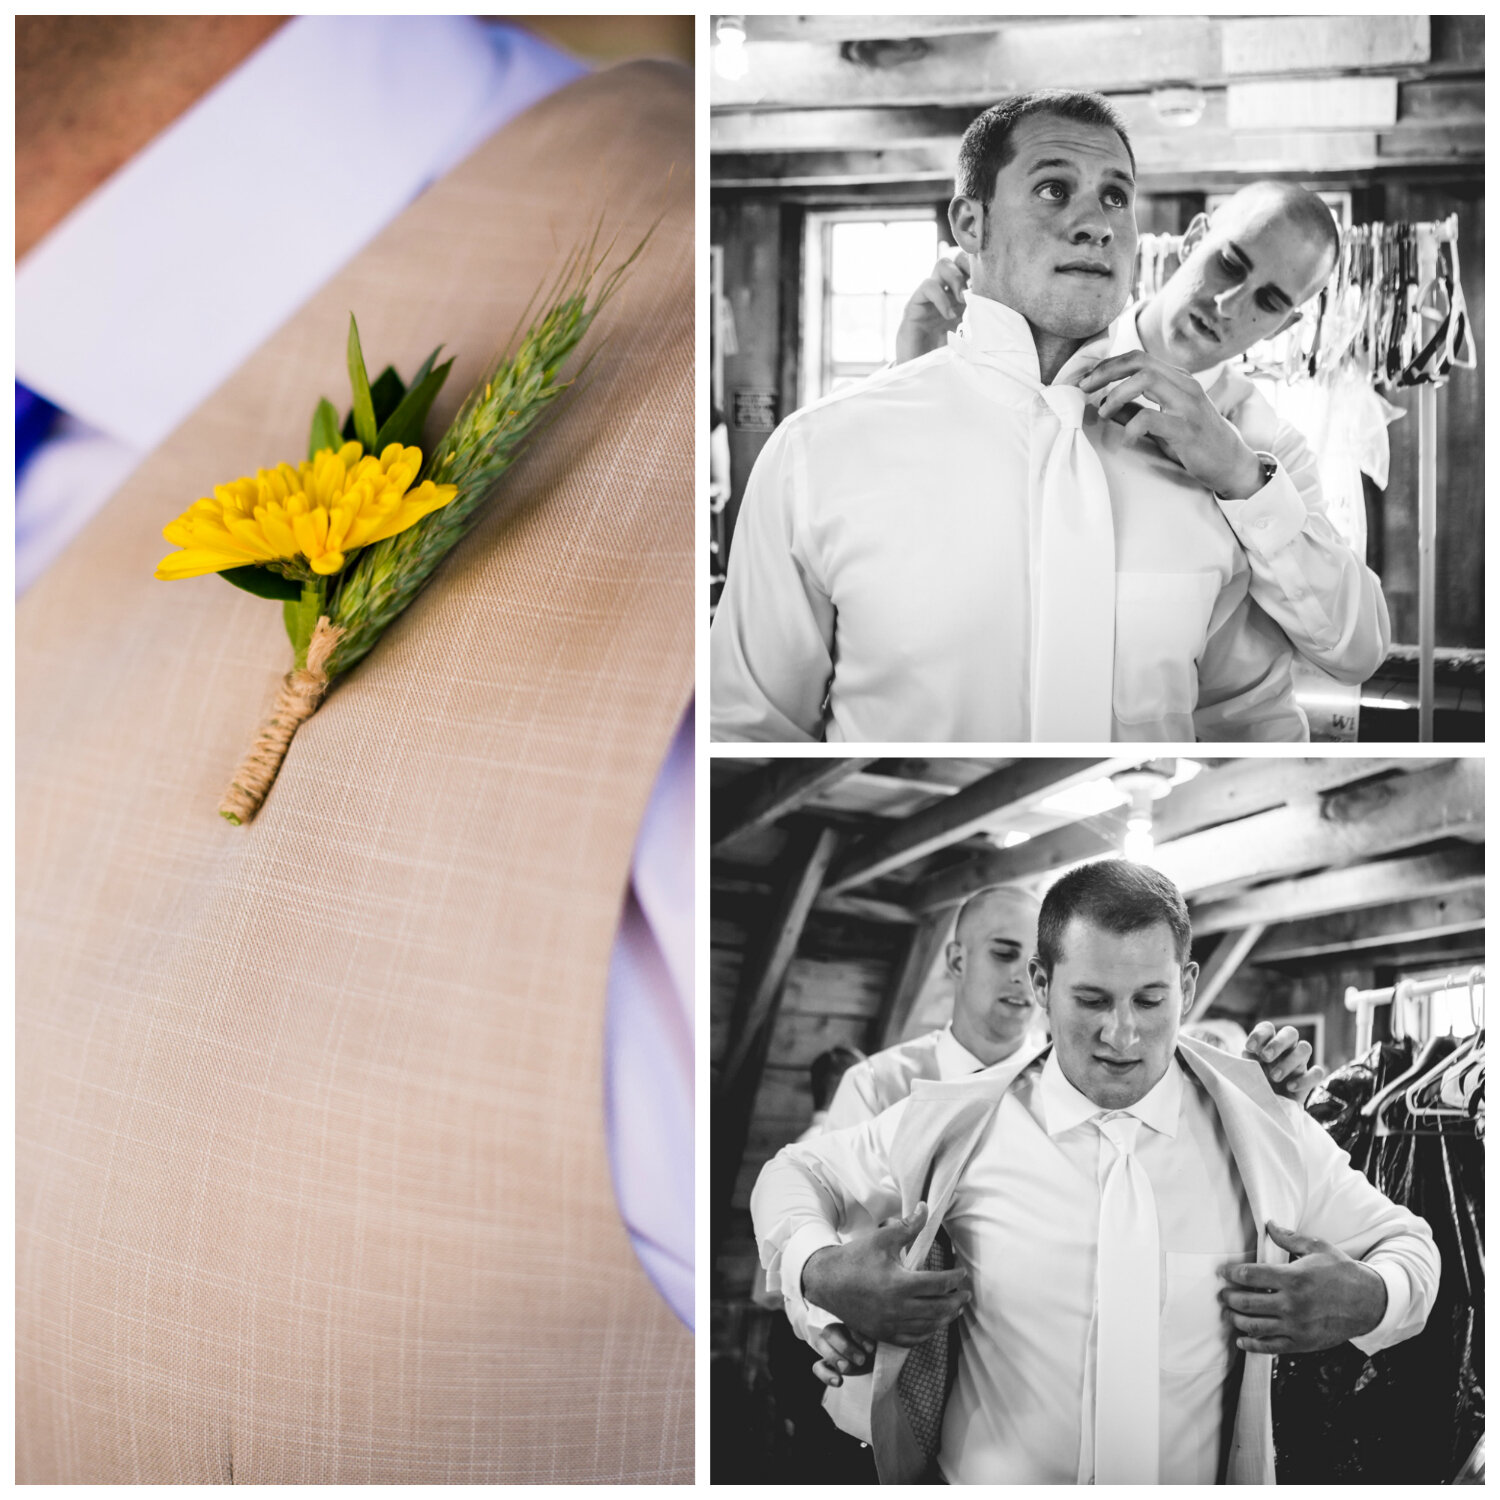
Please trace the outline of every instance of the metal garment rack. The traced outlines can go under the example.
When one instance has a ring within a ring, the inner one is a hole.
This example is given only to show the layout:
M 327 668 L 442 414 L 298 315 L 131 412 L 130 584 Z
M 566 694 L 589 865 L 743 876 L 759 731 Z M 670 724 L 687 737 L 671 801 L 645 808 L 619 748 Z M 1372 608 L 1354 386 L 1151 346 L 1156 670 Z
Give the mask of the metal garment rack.
M 1380 1006 L 1391 1004 L 1399 999 L 1405 1001 L 1423 998 L 1434 993 L 1484 983 L 1485 974 L 1483 966 L 1475 966 L 1465 971 L 1453 972 L 1438 978 L 1418 981 L 1406 980 L 1385 989 L 1359 990 L 1351 986 L 1345 992 L 1344 1002 L 1346 1009 L 1356 1014 L 1356 1038 L 1354 1057 L 1361 1057 L 1373 1044 L 1374 1013 Z
M 1437 487 L 1436 474 L 1437 452 L 1436 418 L 1437 382 L 1423 382 L 1418 388 L 1418 441 L 1419 521 L 1418 553 L 1419 741 L 1431 742 L 1434 738 L 1435 677 L 1434 673 L 1436 580 Z M 1457 213 L 1431 225 L 1438 241 L 1452 243 L 1457 241 Z

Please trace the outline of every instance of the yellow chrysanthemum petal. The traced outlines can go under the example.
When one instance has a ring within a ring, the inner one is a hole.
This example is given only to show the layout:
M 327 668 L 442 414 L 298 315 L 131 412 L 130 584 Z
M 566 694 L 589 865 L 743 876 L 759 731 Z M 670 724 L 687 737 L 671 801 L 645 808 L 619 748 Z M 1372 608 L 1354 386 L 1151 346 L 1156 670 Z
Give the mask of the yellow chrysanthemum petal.
M 215 551 L 190 549 L 170 554 L 161 560 L 155 572 L 156 578 L 168 581 L 204 575 L 243 565 L 246 559 L 238 557 L 231 557 Z
M 200 498 L 163 530 L 165 539 L 184 550 L 162 561 L 156 575 L 164 579 L 190 577 L 252 563 L 304 559 L 316 573 L 326 576 L 340 571 L 357 548 L 401 532 L 457 495 L 456 487 L 425 483 L 414 491 L 410 488 L 422 466 L 420 449 L 389 443 L 378 457 L 365 454 L 361 444 L 353 441 L 321 451 L 295 467 L 285 463 L 214 487 L 213 496 Z

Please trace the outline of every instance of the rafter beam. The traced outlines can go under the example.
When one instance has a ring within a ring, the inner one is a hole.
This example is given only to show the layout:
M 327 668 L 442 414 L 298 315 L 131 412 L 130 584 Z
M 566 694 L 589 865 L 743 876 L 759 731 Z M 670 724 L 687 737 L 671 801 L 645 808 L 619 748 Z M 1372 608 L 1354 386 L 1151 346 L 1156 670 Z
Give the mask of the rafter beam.
M 1192 916 L 1194 935 L 1207 935 L 1252 923 L 1283 924 L 1385 905 L 1403 899 L 1446 896 L 1464 890 L 1483 889 L 1485 874 L 1484 847 L 1467 846 L 1433 853 L 1363 863 L 1347 868 L 1270 884 L 1221 900 L 1194 906 Z
M 1155 808 L 1155 835 L 1159 848 L 1204 829 L 1247 819 L 1288 802 L 1314 802 L 1319 795 L 1397 769 L 1447 763 L 1428 759 L 1412 762 L 1395 758 L 1309 757 L 1277 759 L 1247 758 L 1209 766 L 1197 778 L 1173 789 Z M 1082 860 L 1117 852 L 1124 827 L 1102 819 L 1063 827 L 1012 848 L 989 852 L 928 880 L 906 902 L 918 912 L 958 903 L 978 889 L 1059 872 Z
M 929 22 L 909 31 L 885 30 L 876 40 L 922 37 L 925 46 L 886 67 L 855 51 L 846 56 L 832 35 L 813 40 L 757 41 L 754 18 L 749 18 L 748 70 L 741 80 L 713 79 L 712 102 L 716 107 L 853 106 L 868 104 L 991 104 L 1024 88 L 1076 87 L 1080 55 L 1097 59 L 1097 75 L 1090 80 L 1099 92 L 1132 92 L 1188 77 L 1205 86 L 1234 79 L 1417 68 L 1432 57 L 1428 16 L 1224 18 L 1181 16 L 1072 18 L 1051 17 L 1023 25 L 976 18 L 968 33 L 939 36 Z M 871 39 L 864 32 L 842 40 Z
M 1093 781 L 1140 760 L 1136 757 L 1119 759 L 1024 759 L 991 774 L 940 802 L 906 818 L 886 833 L 857 843 L 831 870 L 826 889 L 835 894 L 877 878 L 969 836 L 1052 795 L 1084 781 Z
M 1187 894 L 1229 888 L 1248 882 L 1282 878 L 1302 870 L 1346 866 L 1447 837 L 1478 839 L 1484 834 L 1484 767 L 1480 759 L 1462 759 L 1414 773 L 1336 791 L 1317 802 L 1299 802 L 1159 846 L 1154 863 Z
M 1390 948 L 1482 930 L 1485 925 L 1485 902 L 1483 889 L 1471 889 L 1447 895 L 1400 902 L 1386 906 L 1285 924 L 1273 929 L 1251 957 L 1255 964 L 1279 963 L 1378 948 Z
M 712 849 L 718 850 L 745 834 L 769 826 L 854 774 L 870 763 L 872 758 L 846 757 L 824 757 L 816 759 L 776 761 L 753 776 L 745 776 L 732 790 L 739 800 L 714 819 Z

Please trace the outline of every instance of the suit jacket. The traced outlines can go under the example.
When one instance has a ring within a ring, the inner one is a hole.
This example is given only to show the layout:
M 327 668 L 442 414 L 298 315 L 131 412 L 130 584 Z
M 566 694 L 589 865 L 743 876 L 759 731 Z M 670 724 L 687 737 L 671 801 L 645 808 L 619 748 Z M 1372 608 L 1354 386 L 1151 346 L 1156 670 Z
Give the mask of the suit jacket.
M 610 1184 L 603 1095 L 605 985 L 636 833 L 693 682 L 693 78 L 684 67 L 638 63 L 579 80 L 511 123 L 423 195 L 314 297 L 141 466 L 17 609 L 17 1480 L 30 1483 L 311 1483 L 690 1482 L 693 1476 L 693 1345 L 634 1257 Z M 369 360 L 410 372 L 439 340 L 459 357 L 433 421 L 440 428 L 513 328 L 531 295 L 600 216 L 627 249 L 663 213 L 651 245 L 589 338 L 598 351 L 582 384 L 507 479 L 502 500 L 449 557 L 425 592 L 300 731 L 256 823 L 232 829 L 214 809 L 290 658 L 278 608 L 210 578 L 167 584 L 153 579 L 164 523 L 214 484 L 302 452 L 316 398 L 347 390 L 343 345 L 354 309 Z
M 1270 1264 L 1286 1264 L 1291 1256 L 1266 1235 L 1267 1219 L 1319 1235 L 1315 1204 L 1309 1203 L 1304 1151 L 1285 1104 L 1275 1096 L 1258 1065 L 1180 1036 L 1177 1057 L 1203 1085 L 1217 1109 L 1257 1227 L 1257 1261 Z M 908 1267 L 920 1267 L 952 1202 L 966 1163 L 1014 1078 L 992 1080 L 980 1075 L 950 1083 L 916 1082 L 892 1151 L 892 1170 L 900 1189 L 903 1216 L 925 1199 L 929 1218 L 904 1257 Z M 1270 1401 L 1271 1355 L 1239 1354 L 1226 1387 L 1227 1442 L 1221 1464 L 1221 1482 L 1236 1484 L 1275 1483 Z M 881 1343 L 872 1375 L 872 1444 L 882 1483 L 914 1482 L 922 1478 L 927 1463 L 896 1398 L 896 1382 L 909 1350 Z M 1409 1222 L 1413 1216 L 1393 1207 L 1393 1213 Z

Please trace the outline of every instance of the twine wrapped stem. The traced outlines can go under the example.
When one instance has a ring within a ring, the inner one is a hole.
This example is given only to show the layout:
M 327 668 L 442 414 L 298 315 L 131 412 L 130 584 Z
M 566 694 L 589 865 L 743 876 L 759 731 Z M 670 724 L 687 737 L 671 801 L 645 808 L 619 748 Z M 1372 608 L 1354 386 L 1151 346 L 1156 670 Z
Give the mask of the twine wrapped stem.
M 219 807 L 220 815 L 237 826 L 253 820 L 275 779 L 297 728 L 315 712 L 329 687 L 328 662 L 344 632 L 323 615 L 318 620 L 308 646 L 305 666 L 286 673 L 269 716 L 263 721 L 252 746 L 239 765 Z

